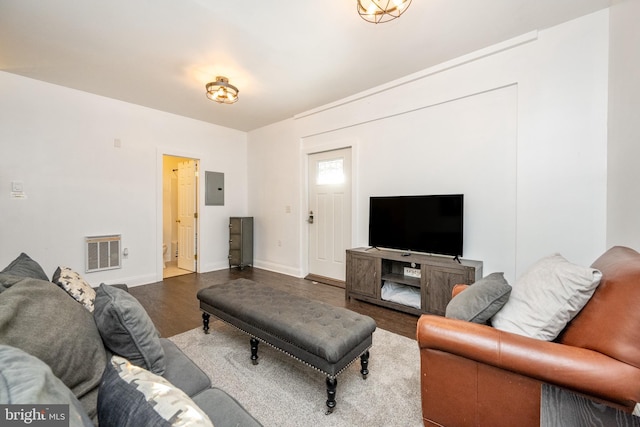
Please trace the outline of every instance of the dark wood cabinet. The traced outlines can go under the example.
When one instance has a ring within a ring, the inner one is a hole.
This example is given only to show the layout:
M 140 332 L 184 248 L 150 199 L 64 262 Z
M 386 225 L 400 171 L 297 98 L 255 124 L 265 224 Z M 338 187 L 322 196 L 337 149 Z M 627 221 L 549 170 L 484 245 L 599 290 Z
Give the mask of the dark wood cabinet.
M 373 257 L 357 254 L 352 254 L 351 256 L 347 255 L 347 277 L 346 282 L 350 284 L 350 291 L 355 294 L 374 299 L 379 299 L 380 287 L 376 285 L 380 276 L 380 269 L 379 265 Z
M 478 278 L 474 277 L 476 268 L 468 266 L 462 268 L 460 264 L 454 267 L 432 266 L 427 266 L 423 264 L 422 271 L 427 276 L 426 286 L 427 292 L 422 292 L 422 306 L 426 312 L 444 316 L 446 307 L 451 298 L 453 287 L 457 284 L 467 284 L 475 282 Z
M 450 257 L 436 256 L 365 248 L 347 249 L 346 264 L 346 297 L 356 299 L 418 315 L 424 313 L 444 315 L 454 285 L 459 283 L 470 284 L 482 277 L 482 262 L 463 259 L 459 262 Z M 415 306 L 393 300 L 383 299 L 382 292 L 383 286 L 389 282 L 398 289 L 415 289 L 410 293 L 416 296 Z

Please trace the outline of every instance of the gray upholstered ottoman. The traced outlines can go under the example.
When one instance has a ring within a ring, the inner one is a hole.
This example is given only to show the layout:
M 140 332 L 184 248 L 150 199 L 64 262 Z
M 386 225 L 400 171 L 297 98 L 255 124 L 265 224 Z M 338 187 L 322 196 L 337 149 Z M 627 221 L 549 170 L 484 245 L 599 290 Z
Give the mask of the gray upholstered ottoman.
M 346 309 L 286 293 L 246 279 L 237 279 L 221 285 L 214 285 L 199 291 L 197 295 L 203 315 L 203 327 L 206 334 L 208 330 L 209 316 L 213 315 L 243 331 L 250 335 L 252 363 L 257 364 L 258 357 L 257 352 L 260 340 L 326 374 L 328 412 L 332 412 L 336 404 L 337 376 L 360 356 L 361 363 L 361 373 L 365 380 L 368 373 L 369 350 L 372 344 L 372 334 L 376 328 L 375 321 L 371 318 Z

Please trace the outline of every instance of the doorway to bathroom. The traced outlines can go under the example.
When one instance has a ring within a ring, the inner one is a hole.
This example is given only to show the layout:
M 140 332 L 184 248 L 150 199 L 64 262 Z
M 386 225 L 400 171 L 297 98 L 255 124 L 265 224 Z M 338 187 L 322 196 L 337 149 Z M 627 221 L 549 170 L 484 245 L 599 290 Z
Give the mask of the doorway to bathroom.
M 163 278 L 172 277 L 197 272 L 197 239 L 198 229 L 197 225 L 198 175 L 198 160 L 194 159 L 167 155 L 163 155 L 163 242 L 162 246 L 163 258 Z

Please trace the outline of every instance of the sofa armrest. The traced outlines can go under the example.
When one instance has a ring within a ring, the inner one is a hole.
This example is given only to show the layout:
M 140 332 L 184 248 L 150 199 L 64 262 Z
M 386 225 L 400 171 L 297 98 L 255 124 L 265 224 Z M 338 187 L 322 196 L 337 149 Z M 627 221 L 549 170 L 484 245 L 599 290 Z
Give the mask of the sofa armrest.
M 463 284 L 455 284 L 452 290 L 452 298 L 456 296 L 463 291 L 469 287 L 471 285 Z
M 489 365 L 548 383 L 575 390 L 629 407 L 640 401 L 640 369 L 587 349 L 534 339 L 498 330 L 489 326 L 431 315 L 421 315 L 417 327 L 417 339 L 421 351 L 431 349 L 453 354 L 470 360 Z

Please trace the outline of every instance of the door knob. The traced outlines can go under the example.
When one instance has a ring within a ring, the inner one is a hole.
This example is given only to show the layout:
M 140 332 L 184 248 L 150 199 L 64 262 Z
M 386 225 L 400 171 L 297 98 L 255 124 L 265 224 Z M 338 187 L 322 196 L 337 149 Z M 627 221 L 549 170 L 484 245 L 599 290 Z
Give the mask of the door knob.
M 310 211 L 309 216 L 307 221 L 309 222 L 307 223 L 313 224 L 314 222 L 314 216 L 313 211 Z

